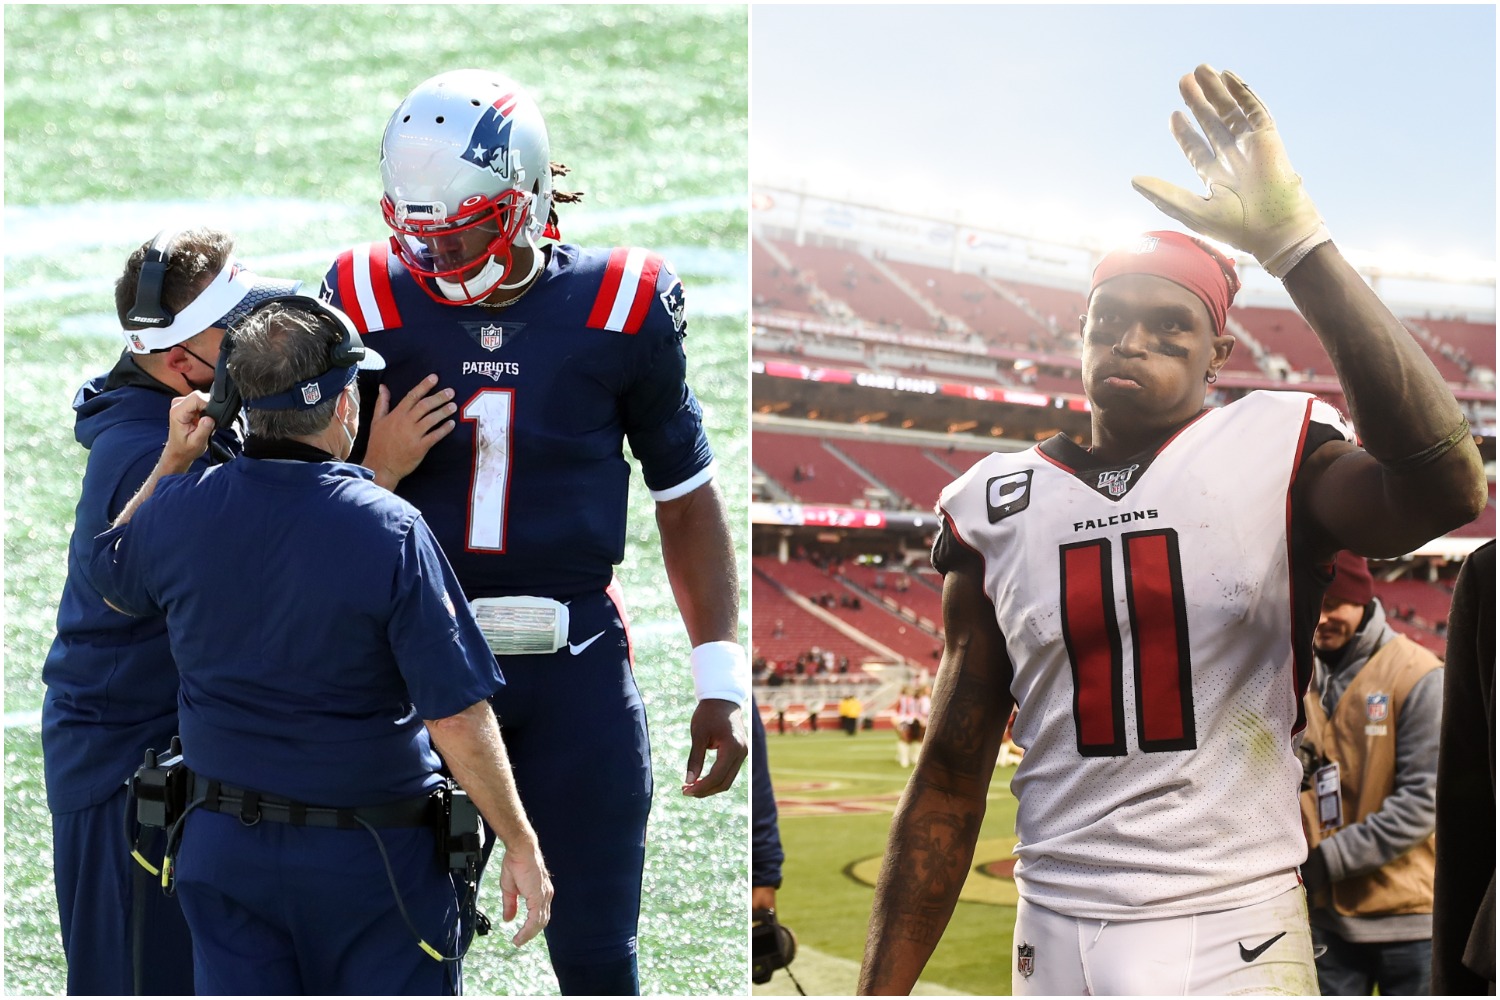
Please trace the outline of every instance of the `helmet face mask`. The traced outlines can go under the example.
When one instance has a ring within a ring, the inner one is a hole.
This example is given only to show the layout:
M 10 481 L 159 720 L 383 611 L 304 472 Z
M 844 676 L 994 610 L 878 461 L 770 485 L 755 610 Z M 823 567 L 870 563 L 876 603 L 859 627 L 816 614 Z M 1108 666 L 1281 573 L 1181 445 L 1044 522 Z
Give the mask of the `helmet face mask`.
M 424 290 L 437 301 L 460 305 L 483 301 L 498 290 L 524 289 L 542 267 L 541 239 L 552 204 L 550 154 L 544 122 L 532 99 L 510 79 L 488 71 L 464 70 L 439 75 L 419 85 L 393 113 L 382 140 L 383 216 L 397 237 L 393 242 L 396 252 Z M 514 253 L 516 247 L 532 250 L 529 254 Z
M 529 213 L 531 196 L 510 190 L 493 199 L 474 195 L 459 207 L 467 213 L 455 222 L 400 214 L 388 198 L 381 200 L 386 222 L 397 235 L 397 251 L 409 271 L 420 278 L 431 279 L 453 304 L 469 304 L 487 297 L 508 278 L 513 258 L 512 249 L 517 243 Z M 460 295 L 455 295 L 456 286 L 464 286 Z

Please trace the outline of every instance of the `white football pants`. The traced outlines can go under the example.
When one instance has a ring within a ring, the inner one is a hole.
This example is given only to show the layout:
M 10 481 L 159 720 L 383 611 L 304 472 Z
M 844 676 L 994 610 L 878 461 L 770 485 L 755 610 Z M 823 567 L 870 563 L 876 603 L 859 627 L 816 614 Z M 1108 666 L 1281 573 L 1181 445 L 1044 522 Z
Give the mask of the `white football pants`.
M 1264 902 L 1230 910 L 1168 918 L 1109 921 L 1069 917 L 1021 899 L 1018 904 L 1011 961 L 1013 996 L 1100 995 L 1319 995 L 1304 889 L 1300 885 Z

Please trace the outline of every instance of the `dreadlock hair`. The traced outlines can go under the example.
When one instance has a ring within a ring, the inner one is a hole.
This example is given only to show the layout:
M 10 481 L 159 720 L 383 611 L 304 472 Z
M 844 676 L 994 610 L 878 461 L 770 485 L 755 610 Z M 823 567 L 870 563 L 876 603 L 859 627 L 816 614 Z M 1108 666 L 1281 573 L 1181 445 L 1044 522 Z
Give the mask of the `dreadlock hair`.
M 581 202 L 584 197 L 584 192 L 580 191 L 568 192 L 558 190 L 554 187 L 552 200 L 553 204 L 549 210 L 548 225 L 557 226 L 559 221 L 555 205 L 560 204 L 575 204 Z M 553 178 L 564 177 L 572 171 L 567 165 L 552 160 L 549 165 Z

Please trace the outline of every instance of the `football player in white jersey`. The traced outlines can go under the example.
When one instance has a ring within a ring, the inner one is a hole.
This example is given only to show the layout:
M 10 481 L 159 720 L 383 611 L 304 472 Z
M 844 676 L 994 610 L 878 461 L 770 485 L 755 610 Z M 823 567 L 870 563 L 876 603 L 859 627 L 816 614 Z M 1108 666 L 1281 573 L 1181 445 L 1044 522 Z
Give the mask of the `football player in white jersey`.
M 989 456 L 942 493 L 934 562 L 944 573 L 945 643 L 926 746 L 897 812 L 876 893 L 859 992 L 909 993 L 943 932 L 970 866 L 1006 718 L 1016 704 L 1015 741 L 1027 751 L 1011 785 L 1018 803 L 1018 912 L 1011 961 L 1015 994 L 1317 994 L 1305 902 L 1296 869 L 1305 857 L 1297 806 L 1301 769 L 1294 754 L 1319 602 L 1337 549 L 1392 557 L 1475 518 L 1487 499 L 1482 465 L 1461 409 L 1420 347 L 1341 255 L 1289 162 L 1269 113 L 1239 77 L 1201 65 L 1179 88 L 1202 133 L 1179 111 L 1171 130 L 1210 191 L 1206 199 L 1147 177 L 1133 185 L 1164 212 L 1202 234 L 1252 254 L 1284 285 L 1332 358 L 1364 445 L 1357 446 L 1335 410 L 1303 393 L 1257 392 L 1219 409 L 1205 409 L 1205 394 L 1234 347 L 1224 322 L 1238 284 L 1232 262 L 1207 244 L 1175 232 L 1154 233 L 1099 263 L 1083 321 L 1083 381 L 1092 406 L 1092 446 L 1085 450 L 1061 435 L 1026 452 Z

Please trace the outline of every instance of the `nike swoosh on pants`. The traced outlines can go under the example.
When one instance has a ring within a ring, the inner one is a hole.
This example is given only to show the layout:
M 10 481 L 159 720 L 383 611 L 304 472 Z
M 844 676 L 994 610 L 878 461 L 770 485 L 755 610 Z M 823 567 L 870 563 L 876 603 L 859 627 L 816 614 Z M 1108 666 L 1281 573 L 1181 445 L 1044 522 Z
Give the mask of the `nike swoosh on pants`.
M 1287 932 L 1283 931 L 1253 949 L 1246 949 L 1243 944 L 1239 944 L 1239 949 L 1242 960 L 1248 963 L 1253 961 L 1257 958 L 1284 935 Z
M 569 643 L 569 649 L 571 654 L 576 655 L 580 654 L 597 640 L 604 635 L 604 630 L 578 644 Z

